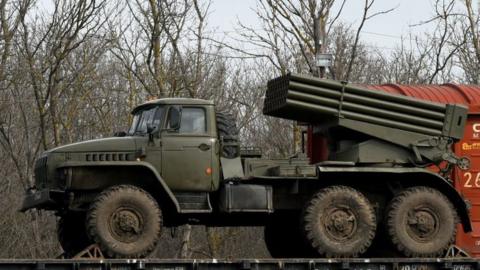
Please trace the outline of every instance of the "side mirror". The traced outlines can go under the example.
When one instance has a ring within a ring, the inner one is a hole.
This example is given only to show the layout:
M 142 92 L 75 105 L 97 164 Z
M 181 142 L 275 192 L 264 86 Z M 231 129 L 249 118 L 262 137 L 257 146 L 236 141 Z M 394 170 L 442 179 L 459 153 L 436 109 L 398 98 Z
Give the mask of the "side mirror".
M 176 130 L 178 130 L 180 127 L 181 115 L 181 108 L 178 106 L 172 106 L 169 113 L 169 129 Z
M 147 133 L 149 138 L 149 142 L 153 142 L 154 136 L 154 134 L 153 133 L 156 128 L 157 127 L 151 124 L 152 123 L 147 123 Z
M 147 123 L 147 133 L 150 134 L 154 131 L 156 127 L 150 123 Z

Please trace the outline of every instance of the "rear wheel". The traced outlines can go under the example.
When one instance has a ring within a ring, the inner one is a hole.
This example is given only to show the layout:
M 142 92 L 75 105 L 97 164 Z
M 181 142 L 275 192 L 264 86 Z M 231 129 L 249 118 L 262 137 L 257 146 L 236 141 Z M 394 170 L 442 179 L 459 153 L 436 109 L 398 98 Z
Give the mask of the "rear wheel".
M 373 208 L 368 200 L 363 194 L 352 188 L 345 186 L 333 186 L 320 190 L 305 207 L 303 220 L 305 233 L 308 240 L 318 253 L 327 257 L 356 257 L 366 251 L 371 244 L 375 235 L 376 227 L 376 217 Z
M 425 187 L 415 187 L 407 189 L 399 194 L 392 200 L 387 209 L 387 230 L 394 246 L 403 254 L 410 257 L 434 257 L 444 255 L 449 246 L 454 243 L 456 232 L 456 213 L 450 201 L 441 193 L 433 188 Z
M 102 192 L 91 205 L 87 217 L 87 231 L 89 236 L 94 242 L 98 243 L 102 251 L 109 257 L 124 258 L 134 258 L 147 256 L 155 247 L 159 239 L 162 225 L 161 212 L 155 199 L 150 196 L 147 192 L 137 187 L 129 185 L 118 185 L 110 188 Z
M 86 232 L 85 223 L 85 213 L 79 213 L 69 212 L 60 216 L 60 217 L 57 223 L 57 234 L 59 242 L 61 246 L 64 251 L 64 255 L 66 258 L 70 258 L 74 256 L 87 247 L 92 243 L 89 239 Z

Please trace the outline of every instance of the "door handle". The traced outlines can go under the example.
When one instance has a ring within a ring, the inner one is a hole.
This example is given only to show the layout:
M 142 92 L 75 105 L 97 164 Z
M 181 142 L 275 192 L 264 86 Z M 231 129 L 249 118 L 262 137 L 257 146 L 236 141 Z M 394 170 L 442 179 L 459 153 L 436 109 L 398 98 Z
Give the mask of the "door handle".
M 206 151 L 210 149 L 211 147 L 211 146 L 204 143 L 201 144 L 197 147 L 202 151 Z

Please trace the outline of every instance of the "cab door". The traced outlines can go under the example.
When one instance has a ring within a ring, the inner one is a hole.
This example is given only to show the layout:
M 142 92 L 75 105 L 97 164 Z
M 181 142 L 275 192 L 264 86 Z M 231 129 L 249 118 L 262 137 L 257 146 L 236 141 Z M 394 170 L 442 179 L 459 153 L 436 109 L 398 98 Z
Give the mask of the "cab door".
M 207 113 L 204 107 L 198 106 L 185 106 L 181 107 L 180 122 L 179 128 L 175 130 L 169 128 L 173 110 L 178 110 L 178 107 L 172 106 L 169 111 L 167 117 L 166 129 L 161 133 L 162 151 L 162 177 L 173 191 L 210 191 L 213 189 L 212 164 L 216 139 L 209 134 L 215 134 L 210 132 Z

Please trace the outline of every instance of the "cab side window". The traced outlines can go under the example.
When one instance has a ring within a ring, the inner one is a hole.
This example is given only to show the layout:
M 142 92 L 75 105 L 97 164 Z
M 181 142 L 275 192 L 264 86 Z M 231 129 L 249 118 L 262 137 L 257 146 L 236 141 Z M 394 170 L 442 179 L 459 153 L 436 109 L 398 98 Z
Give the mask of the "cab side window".
M 179 133 L 197 134 L 205 134 L 207 130 L 206 129 L 206 121 L 205 112 L 203 108 L 184 107 L 182 111 L 180 127 Z
M 206 117 L 204 108 L 187 107 L 183 107 L 182 111 L 181 116 L 180 128 L 178 132 L 181 134 L 204 134 L 207 132 L 206 123 Z M 167 127 L 170 128 L 170 115 L 167 123 Z

